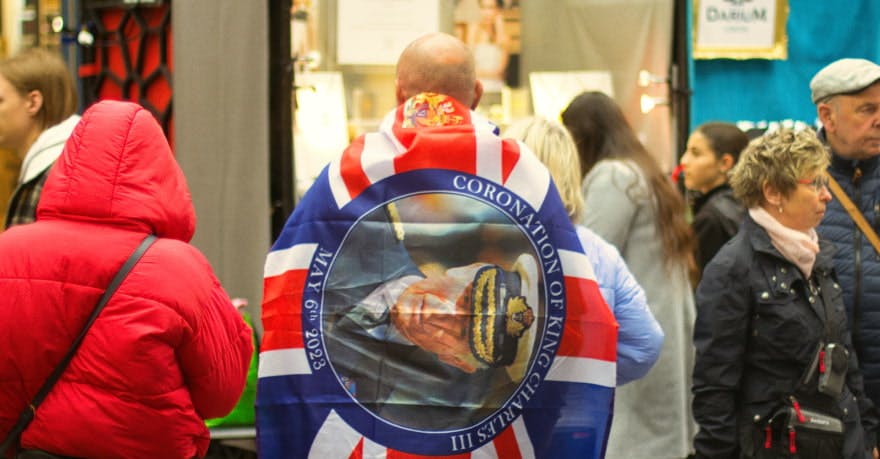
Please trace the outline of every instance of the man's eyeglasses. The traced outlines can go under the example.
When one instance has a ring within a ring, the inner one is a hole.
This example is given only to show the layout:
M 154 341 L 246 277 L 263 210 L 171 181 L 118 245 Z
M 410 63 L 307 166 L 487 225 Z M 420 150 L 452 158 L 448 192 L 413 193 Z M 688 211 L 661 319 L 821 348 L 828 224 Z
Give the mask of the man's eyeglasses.
M 808 185 L 818 192 L 825 188 L 827 188 L 829 184 L 829 179 L 827 175 L 822 174 L 817 176 L 812 180 L 806 179 L 801 179 L 796 182 L 800 184 Z

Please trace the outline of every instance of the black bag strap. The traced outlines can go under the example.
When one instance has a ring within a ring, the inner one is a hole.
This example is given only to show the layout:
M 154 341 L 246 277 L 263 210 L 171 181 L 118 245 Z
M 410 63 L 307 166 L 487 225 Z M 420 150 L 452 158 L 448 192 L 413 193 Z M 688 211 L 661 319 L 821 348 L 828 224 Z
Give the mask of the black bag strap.
M 825 333 L 826 343 L 835 342 L 839 337 L 840 332 L 839 328 L 834 321 L 835 317 L 830 295 L 831 282 L 830 275 L 821 273 L 818 273 L 819 278 L 817 282 L 821 295 L 825 317 Z
M 157 238 L 151 234 L 146 237 L 128 258 L 113 278 L 100 298 L 90 316 L 64 356 L 44 382 L 30 403 L 21 413 L 18 421 L 0 445 L 0 458 L 6 452 L 13 443 L 17 443 L 20 436 L 34 418 L 36 410 L 43 401 L 69 364 L 83 341 L 88 331 L 114 293 L 134 266 Z
M 830 273 L 817 271 L 813 277 L 807 280 L 808 287 L 815 296 L 821 296 L 822 306 L 823 304 L 824 340 L 819 345 L 810 364 L 805 370 L 796 387 L 795 392 L 807 386 L 818 370 L 820 352 L 826 344 L 836 342 L 839 336 L 840 330 L 834 323 L 835 315 L 831 301 L 830 290 L 832 286 Z M 815 285 L 819 292 L 813 290 Z

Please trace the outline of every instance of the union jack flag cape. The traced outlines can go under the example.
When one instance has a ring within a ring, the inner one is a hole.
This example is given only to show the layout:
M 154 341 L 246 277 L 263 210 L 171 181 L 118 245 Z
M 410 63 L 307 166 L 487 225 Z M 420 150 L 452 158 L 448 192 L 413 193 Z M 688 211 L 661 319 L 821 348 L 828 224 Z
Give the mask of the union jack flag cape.
M 378 132 L 359 136 L 340 158 L 330 163 L 299 203 L 266 258 L 262 315 L 264 333 L 260 354 L 257 405 L 257 435 L 260 458 L 598 458 L 603 457 L 611 417 L 615 375 L 617 324 L 600 294 L 592 270 L 546 168 L 522 143 L 497 137 L 497 128 L 453 99 L 428 92 L 412 98 L 385 117 Z M 460 338 L 470 346 L 455 363 L 416 341 L 393 318 L 401 294 L 412 281 L 484 264 L 498 267 L 477 278 L 456 306 L 466 305 Z

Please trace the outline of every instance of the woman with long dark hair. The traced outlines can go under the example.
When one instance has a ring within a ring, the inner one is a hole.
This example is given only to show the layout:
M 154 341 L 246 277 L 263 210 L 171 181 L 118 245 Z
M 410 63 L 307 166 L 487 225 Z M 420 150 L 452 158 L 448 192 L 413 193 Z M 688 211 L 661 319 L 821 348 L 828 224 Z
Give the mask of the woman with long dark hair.
M 735 197 L 728 183 L 728 173 L 737 161 L 740 153 L 750 140 L 735 124 L 722 122 L 708 122 L 699 126 L 689 137 L 686 150 L 680 160 L 684 174 L 684 185 L 691 193 L 692 226 L 698 242 L 697 255 L 698 266 L 700 273 L 722 246 L 736 234 L 742 221 L 745 210 Z
M 658 362 L 646 377 L 619 388 L 616 393 L 614 418 L 606 458 L 683 458 L 689 454 L 695 427 L 690 411 L 690 376 L 693 365 L 692 331 L 695 313 L 691 282 L 694 271 L 693 248 L 695 242 L 685 216 L 685 201 L 635 134 L 618 105 L 608 96 L 599 92 L 585 92 L 576 97 L 562 113 L 562 120 L 576 142 L 581 160 L 582 186 L 585 202 L 583 224 L 617 247 L 638 282 L 645 290 L 650 308 L 662 327 L 666 337 Z

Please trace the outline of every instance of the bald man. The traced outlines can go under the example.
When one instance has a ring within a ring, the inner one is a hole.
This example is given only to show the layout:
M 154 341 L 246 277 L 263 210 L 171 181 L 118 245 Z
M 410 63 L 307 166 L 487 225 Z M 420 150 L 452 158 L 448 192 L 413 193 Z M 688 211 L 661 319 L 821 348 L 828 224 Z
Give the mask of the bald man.
M 578 383 L 561 390 L 533 386 L 550 367 L 533 365 L 541 351 L 538 336 L 548 319 L 545 278 L 562 284 L 560 269 L 546 273 L 536 248 L 558 243 L 569 250 L 576 234 L 551 183 L 549 172 L 522 144 L 498 136 L 499 127 L 475 110 L 484 88 L 475 75 L 474 57 L 464 43 L 449 34 L 433 33 L 418 38 L 403 50 L 398 61 L 395 86 L 398 105 L 384 116 L 376 131 L 360 135 L 323 171 L 303 197 L 269 254 L 263 304 L 264 342 L 258 396 L 258 438 L 261 458 L 366 456 L 379 454 L 382 447 L 422 456 L 455 456 L 481 447 L 499 457 L 527 456 L 601 458 L 610 419 L 614 371 L 579 369 L 578 373 L 604 381 L 605 389 Z M 614 348 L 617 327 L 594 282 L 569 293 L 590 315 L 590 321 L 574 321 L 572 336 L 587 336 L 604 351 Z M 493 442 L 504 430 L 514 437 L 509 423 L 518 412 L 528 411 L 532 453 L 521 454 L 518 442 Z M 309 363 L 270 350 L 289 347 L 288 336 L 305 337 Z M 307 276 L 289 275 L 292 264 L 309 267 Z M 349 442 L 354 431 L 371 441 Z M 541 395 L 534 409 L 522 403 Z M 577 424 L 577 438 L 562 430 Z M 576 416 L 564 419 L 562 407 Z M 303 318 L 295 326 L 288 317 Z
M 448 95 L 471 109 L 476 109 L 483 92 L 482 83 L 476 78 L 474 58 L 468 47 L 454 36 L 443 33 L 432 33 L 419 38 L 406 47 L 399 57 L 396 75 L 396 95 L 398 106 L 418 93 L 430 92 Z

